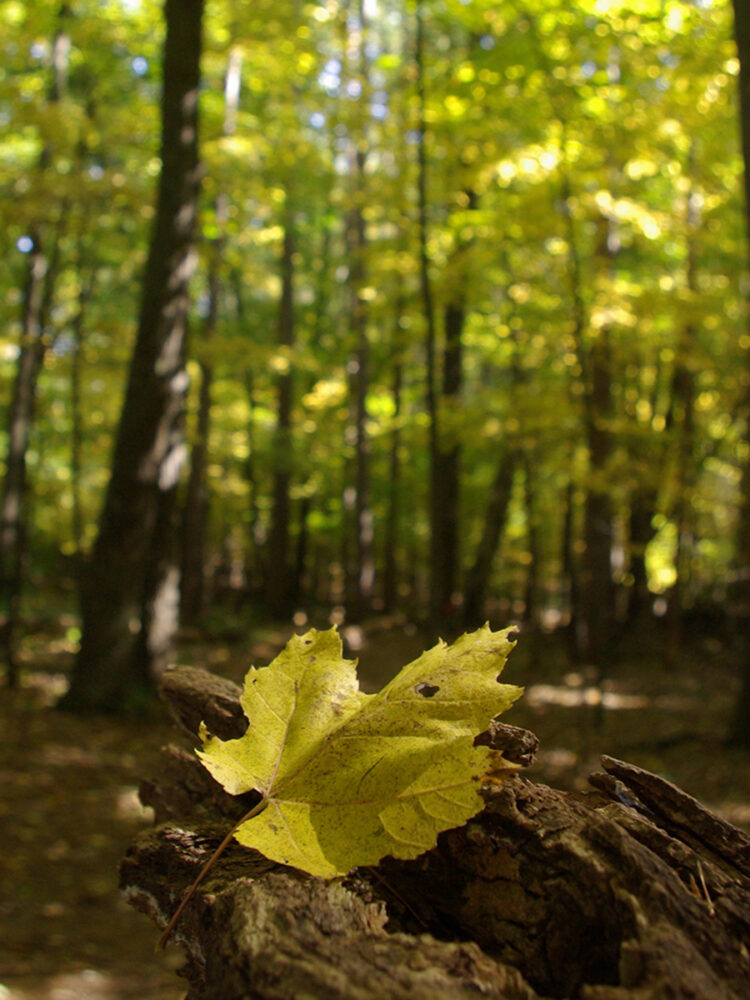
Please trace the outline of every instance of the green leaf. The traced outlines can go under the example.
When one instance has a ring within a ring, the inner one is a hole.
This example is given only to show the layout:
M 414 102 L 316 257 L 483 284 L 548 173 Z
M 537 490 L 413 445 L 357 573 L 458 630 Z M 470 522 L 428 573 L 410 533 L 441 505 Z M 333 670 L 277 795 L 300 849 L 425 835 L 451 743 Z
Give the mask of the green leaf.
M 492 717 L 509 708 L 522 689 L 496 682 L 513 644 L 507 631 L 494 633 L 486 626 L 448 646 L 442 641 L 403 669 L 379 694 L 367 695 L 358 689 L 354 662 L 343 659 L 341 641 L 335 629 L 293 637 L 269 667 L 248 671 L 241 703 L 251 725 L 241 738 L 224 742 L 201 731 L 204 748 L 198 754 L 209 772 L 233 795 L 256 789 L 264 798 L 256 814 L 238 827 L 235 839 L 269 858 L 326 878 L 345 874 L 355 866 L 375 864 L 387 855 L 412 859 L 433 846 L 440 832 L 461 825 L 482 809 L 481 784 L 489 772 L 511 767 L 497 751 L 472 745 Z

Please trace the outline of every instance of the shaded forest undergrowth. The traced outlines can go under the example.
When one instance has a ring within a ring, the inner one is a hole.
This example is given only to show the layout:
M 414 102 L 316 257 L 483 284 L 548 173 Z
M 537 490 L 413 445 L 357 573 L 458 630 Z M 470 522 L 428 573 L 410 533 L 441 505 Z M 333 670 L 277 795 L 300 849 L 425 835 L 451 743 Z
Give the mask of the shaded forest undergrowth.
M 159 746 L 181 739 L 162 710 L 149 717 L 79 719 L 51 708 L 64 689 L 74 650 L 63 622 L 53 629 L 28 634 L 24 644 L 25 671 L 23 688 L 0 704 L 0 863 L 3 883 L 12 889 L 0 903 L 0 1000 L 175 1000 L 185 994 L 173 972 L 180 963 L 179 953 L 154 954 L 155 930 L 119 898 L 115 882 L 118 859 L 149 817 L 136 798 L 138 779 L 156 771 Z M 750 769 L 746 755 L 723 744 L 738 685 L 731 655 L 717 638 L 693 641 L 676 670 L 666 672 L 658 654 L 658 639 L 632 638 L 599 690 L 585 669 L 570 666 L 560 635 L 524 634 L 509 661 L 505 679 L 526 686 L 526 696 L 508 715 L 509 722 L 535 730 L 543 745 L 530 775 L 557 787 L 574 788 L 583 783 L 603 752 L 637 763 L 674 781 L 733 823 L 750 830 Z M 250 662 L 266 663 L 284 643 L 290 630 L 256 627 L 245 638 L 239 630 L 217 628 L 215 637 L 184 633 L 178 657 L 240 682 Z M 421 631 L 398 621 L 384 620 L 342 629 L 351 654 L 359 657 L 362 687 L 373 691 L 430 643 Z

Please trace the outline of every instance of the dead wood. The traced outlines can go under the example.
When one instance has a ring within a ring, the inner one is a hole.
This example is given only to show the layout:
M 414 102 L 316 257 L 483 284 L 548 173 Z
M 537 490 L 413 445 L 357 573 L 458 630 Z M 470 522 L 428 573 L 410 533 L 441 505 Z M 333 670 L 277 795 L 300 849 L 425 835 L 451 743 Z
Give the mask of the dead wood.
M 656 775 L 610 758 L 603 758 L 604 772 L 591 776 L 592 791 L 574 796 L 516 776 L 486 790 L 486 809 L 462 828 L 442 834 L 435 849 L 408 863 L 387 858 L 375 869 L 360 869 L 344 880 L 327 883 L 273 863 L 237 844 L 230 847 L 185 910 L 174 936 L 186 953 L 190 1000 L 341 998 L 379 1000 L 383 997 L 434 1000 L 481 996 L 509 1000 L 555 997 L 608 1000 L 750 1000 L 750 838 Z M 142 797 L 155 808 L 159 826 L 141 836 L 121 863 L 121 885 L 128 899 L 163 928 L 191 882 L 231 825 L 252 803 L 252 796 L 229 797 L 189 753 L 169 747 L 161 777 L 143 784 Z M 168 674 L 163 691 L 184 729 L 195 732 L 200 721 L 223 738 L 242 734 L 246 724 L 237 700 L 240 689 L 203 671 L 179 669 Z M 478 741 L 496 747 L 520 763 L 529 763 L 536 746 L 536 736 L 495 722 Z

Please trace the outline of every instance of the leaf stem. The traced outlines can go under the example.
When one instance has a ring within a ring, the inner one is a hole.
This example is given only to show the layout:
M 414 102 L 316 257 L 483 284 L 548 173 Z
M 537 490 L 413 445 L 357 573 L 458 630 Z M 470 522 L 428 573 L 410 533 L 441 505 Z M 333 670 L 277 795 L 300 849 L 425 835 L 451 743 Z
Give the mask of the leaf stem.
M 181 901 L 177 909 L 171 918 L 158 941 L 157 948 L 164 949 L 183 911 L 199 886 L 229 844 L 238 828 L 246 822 L 260 813 L 267 805 L 267 799 L 264 797 L 232 827 L 201 870 Z

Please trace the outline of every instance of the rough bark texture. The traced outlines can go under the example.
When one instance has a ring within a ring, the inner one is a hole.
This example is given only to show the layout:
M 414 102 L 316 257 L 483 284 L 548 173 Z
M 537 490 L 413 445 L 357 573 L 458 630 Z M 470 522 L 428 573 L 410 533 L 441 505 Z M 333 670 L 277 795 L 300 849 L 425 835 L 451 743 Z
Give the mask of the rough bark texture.
M 442 834 L 435 849 L 410 862 L 388 860 L 336 882 L 325 882 L 269 862 L 250 850 L 231 845 L 196 894 L 175 930 L 175 940 L 186 952 L 190 1000 L 337 998 L 457 998 L 481 996 L 507 1000 L 559 997 L 604 1000 L 744 1000 L 750 996 L 750 838 L 704 809 L 698 802 L 657 776 L 610 758 L 603 758 L 604 772 L 592 776 L 589 793 L 569 795 L 515 776 L 486 792 L 486 808 L 464 827 Z M 190 754 L 171 749 L 159 781 L 143 785 L 142 797 L 155 807 L 160 826 L 142 835 L 121 864 L 121 886 L 128 900 L 163 927 L 185 891 L 230 826 L 249 806 L 224 793 Z M 184 728 L 192 732 L 199 718 L 223 738 L 239 735 L 246 725 L 236 700 L 239 689 L 198 670 L 168 672 L 163 691 Z M 481 740 L 528 764 L 537 745 L 533 734 L 495 722 Z
M 177 620 L 178 574 L 176 567 L 176 491 L 185 454 L 183 420 L 187 378 L 184 362 L 189 280 L 194 262 L 192 248 L 200 177 L 197 142 L 199 69 L 203 0 L 165 0 L 167 30 L 164 52 L 162 111 L 162 165 L 154 230 L 144 280 L 139 326 L 117 438 L 111 476 L 93 554 L 82 588 L 82 642 L 66 704 L 76 710 L 112 710 L 140 697 L 162 664 Z

